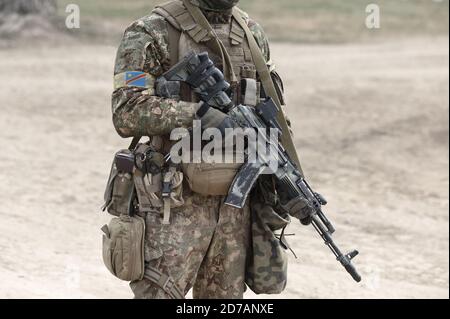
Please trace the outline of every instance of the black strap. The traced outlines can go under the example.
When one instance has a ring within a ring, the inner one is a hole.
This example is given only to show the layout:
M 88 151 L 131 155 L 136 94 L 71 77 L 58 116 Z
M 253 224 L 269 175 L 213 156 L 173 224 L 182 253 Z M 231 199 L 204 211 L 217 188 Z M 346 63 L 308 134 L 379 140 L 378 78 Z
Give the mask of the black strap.
M 209 110 L 210 106 L 206 103 L 204 101 L 198 110 L 196 114 L 199 118 L 202 118 L 206 113 Z
M 130 145 L 128 149 L 131 151 L 133 151 L 136 147 L 140 140 L 141 140 L 142 136 L 135 136 L 137 137 L 133 137 L 133 138 Z

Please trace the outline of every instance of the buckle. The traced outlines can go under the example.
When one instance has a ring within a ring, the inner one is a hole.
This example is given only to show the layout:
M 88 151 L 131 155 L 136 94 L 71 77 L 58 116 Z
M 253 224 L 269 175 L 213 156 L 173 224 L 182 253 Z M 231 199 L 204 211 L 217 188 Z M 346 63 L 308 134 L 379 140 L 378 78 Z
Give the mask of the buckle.
M 170 291 L 174 283 L 174 280 L 170 277 L 165 274 L 162 274 L 160 280 L 159 279 L 159 284 L 164 291 Z M 164 282 L 164 283 L 161 282 L 165 281 Z

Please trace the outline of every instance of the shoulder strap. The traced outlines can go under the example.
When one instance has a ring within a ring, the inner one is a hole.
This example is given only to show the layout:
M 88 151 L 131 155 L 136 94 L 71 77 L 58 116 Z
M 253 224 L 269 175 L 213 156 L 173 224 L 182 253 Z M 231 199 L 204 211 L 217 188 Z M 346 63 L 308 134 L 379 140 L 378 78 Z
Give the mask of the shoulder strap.
M 234 72 L 231 59 L 224 45 L 220 40 L 199 7 L 195 6 L 188 0 L 175 0 L 156 6 L 153 12 L 161 15 L 178 31 L 187 33 L 194 42 L 199 43 L 204 43 L 214 51 L 219 54 L 224 62 L 225 69 L 224 72 L 231 82 L 235 82 L 237 78 Z
M 197 22 L 190 13 L 182 1 L 178 0 L 175 0 L 156 6 L 153 12 L 157 13 L 161 15 L 167 19 L 174 27 L 180 31 L 185 32 L 197 43 L 201 42 L 205 42 L 210 41 L 212 37 L 209 33 L 207 29 L 197 23 Z
M 201 27 L 210 37 L 208 44 L 210 45 L 211 49 L 219 53 L 224 63 L 224 72 L 228 79 L 233 83 L 237 81 L 237 79 L 230 56 L 229 55 L 224 44 L 218 37 L 216 33 L 204 15 L 200 8 L 194 5 L 188 0 L 182 0 L 185 7 L 197 25 Z
M 179 43 L 181 35 L 181 32 L 174 27 L 174 26 L 169 23 L 167 23 L 168 27 L 168 46 L 170 57 L 170 63 L 171 67 L 175 65 L 178 62 L 179 58 Z
M 263 87 L 266 94 L 272 98 L 278 107 L 279 109 L 277 116 L 277 120 L 282 128 L 281 142 L 290 157 L 295 163 L 298 169 L 303 173 L 301 167 L 299 158 L 285 117 L 282 110 L 282 106 L 265 60 L 259 47 L 253 35 L 246 22 L 247 16 L 241 10 L 234 6 L 233 11 L 233 16 L 245 32 L 250 48 L 253 59 Z
M 245 38 L 245 33 L 244 31 L 237 22 L 236 19 L 232 19 L 231 25 L 230 36 L 231 41 L 232 45 L 239 45 L 243 43 Z
M 142 136 L 136 136 L 135 138 L 134 136 L 131 142 L 129 147 L 127 148 L 131 151 L 133 151 L 136 147 L 140 140 L 141 140 Z
M 182 5 L 177 1 L 172 1 L 156 6 L 152 13 L 155 13 L 161 16 L 165 19 L 167 23 L 168 33 L 168 48 L 170 56 L 170 65 L 173 66 L 178 62 L 179 58 L 178 56 L 179 52 L 179 41 L 183 30 L 176 18 L 183 10 Z

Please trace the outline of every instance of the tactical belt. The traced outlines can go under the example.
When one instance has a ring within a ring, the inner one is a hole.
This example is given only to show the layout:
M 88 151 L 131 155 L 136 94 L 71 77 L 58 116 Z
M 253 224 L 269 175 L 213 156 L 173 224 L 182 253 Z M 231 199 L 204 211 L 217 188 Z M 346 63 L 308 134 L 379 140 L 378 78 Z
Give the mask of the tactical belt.
M 150 281 L 155 284 L 168 294 L 171 299 L 185 299 L 184 295 L 179 287 L 175 283 L 172 277 L 167 275 L 152 267 L 146 267 L 144 275 L 144 278 Z

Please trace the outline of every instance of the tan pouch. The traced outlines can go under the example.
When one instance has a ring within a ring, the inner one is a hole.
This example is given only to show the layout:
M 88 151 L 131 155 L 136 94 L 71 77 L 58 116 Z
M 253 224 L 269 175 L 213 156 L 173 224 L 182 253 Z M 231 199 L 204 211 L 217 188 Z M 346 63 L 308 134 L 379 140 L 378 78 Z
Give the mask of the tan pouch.
M 164 167 L 165 157 L 162 153 L 156 151 L 152 145 L 144 144 L 138 144 L 135 151 L 136 161 L 135 161 L 137 169 L 134 171 L 133 178 L 139 205 L 139 212 L 144 213 L 152 211 L 156 208 L 162 208 L 164 205 L 162 197 L 162 192 L 163 184 L 167 171 Z M 182 196 L 182 189 L 183 173 L 176 171 L 170 174 L 169 180 L 171 184 L 170 205 L 171 208 L 179 207 L 185 203 Z
M 112 274 L 118 278 L 125 281 L 130 281 L 141 280 L 144 275 L 144 248 L 145 222 L 143 218 L 136 216 L 122 215 L 112 219 L 109 224 L 102 227 L 103 235 L 103 260 L 105 265 Z
M 239 169 L 242 165 L 242 163 L 197 163 L 199 164 L 191 163 L 183 164 L 182 168 L 186 179 L 192 191 L 199 194 L 209 196 L 223 196 L 227 195 L 230 187 Z
M 136 192 L 139 200 L 139 212 L 143 213 L 152 211 L 156 208 L 162 208 L 164 204 L 162 198 L 162 174 L 160 173 L 155 175 L 147 174 L 145 175 L 138 171 L 136 171 L 134 175 L 134 183 L 136 187 Z M 173 208 L 181 207 L 184 203 L 183 192 L 183 173 L 177 170 L 172 177 L 172 190 L 170 196 L 170 207 Z
M 139 211 L 142 213 L 148 212 L 155 208 L 159 208 L 162 207 L 162 202 L 159 195 L 161 191 L 162 179 L 161 173 L 155 174 L 144 174 L 140 171 L 136 170 L 133 177 L 139 204 Z

